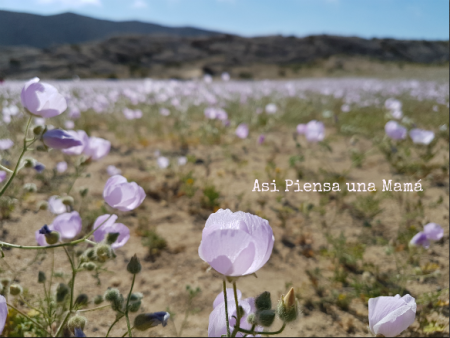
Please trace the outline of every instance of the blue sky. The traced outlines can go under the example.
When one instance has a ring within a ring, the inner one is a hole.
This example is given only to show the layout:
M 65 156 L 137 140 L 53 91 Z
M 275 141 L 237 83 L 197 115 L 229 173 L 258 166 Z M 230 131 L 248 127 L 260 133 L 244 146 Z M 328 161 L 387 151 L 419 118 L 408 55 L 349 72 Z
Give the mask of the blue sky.
M 98 18 L 114 20 L 138 20 L 172 26 L 188 25 L 247 36 L 270 35 L 277 34 L 303 36 L 322 33 L 370 38 L 375 37 L 387 37 L 407 39 L 449 39 L 449 0 L 443 0 L 0 0 L 0 9 L 26 12 L 47 15 L 70 11 Z

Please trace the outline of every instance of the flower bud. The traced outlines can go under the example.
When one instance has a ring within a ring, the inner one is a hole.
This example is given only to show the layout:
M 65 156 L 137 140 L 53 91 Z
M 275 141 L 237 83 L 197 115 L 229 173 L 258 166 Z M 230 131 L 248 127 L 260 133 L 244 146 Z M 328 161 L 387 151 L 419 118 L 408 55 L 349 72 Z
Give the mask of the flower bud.
M 277 307 L 277 311 L 278 315 L 282 321 L 286 323 L 291 322 L 297 319 L 299 314 L 298 303 L 295 297 L 294 289 L 292 287 L 286 296 L 282 296 L 279 302 Z
M 45 283 L 46 279 L 46 276 L 44 272 L 40 271 L 38 273 L 38 283 Z
M 18 296 L 18 295 L 22 294 L 23 290 L 21 286 L 18 284 L 12 284 L 10 287 L 10 294 L 13 296 Z
M 47 128 L 44 126 L 40 125 L 36 125 L 33 129 L 33 131 L 34 135 L 38 136 Z
M 81 264 L 81 268 L 82 268 L 88 271 L 92 271 L 96 269 L 96 267 L 97 267 L 95 263 L 91 262 L 89 262 Z
M 70 196 L 65 196 L 61 198 L 62 203 L 67 206 L 73 206 L 74 202 L 74 199 Z
M 73 333 L 75 332 L 75 329 L 79 329 L 84 330 L 84 328 L 87 322 L 87 320 L 85 317 L 78 315 L 74 315 L 76 316 L 71 317 L 68 322 L 67 325 L 68 329 Z
M 39 231 L 40 234 L 45 235 L 45 237 L 47 244 L 52 245 L 58 243 L 58 242 L 60 239 L 60 235 L 57 231 L 53 231 L 49 229 L 47 225 L 44 225 Z
M 251 313 L 253 314 L 249 314 L 247 317 L 247 322 L 251 325 L 257 325 L 256 318 L 255 314 Z
M 11 281 L 9 278 L 3 278 L 0 282 L 0 284 L 2 285 L 2 289 L 1 296 L 2 294 L 5 298 L 9 294 Z
M 138 301 L 143 299 L 143 294 L 138 292 L 136 293 L 132 293 L 130 297 L 130 301 L 135 302 L 133 301 Z
M 81 188 L 79 191 L 80 196 L 83 197 L 87 196 L 87 195 L 89 191 L 89 189 L 87 188 Z
M 101 262 L 105 262 L 112 257 L 112 250 L 110 245 L 104 244 L 100 244 L 95 247 L 95 256 L 96 256 L 98 261 Z
M 131 259 L 127 266 L 127 271 L 132 274 L 136 274 L 140 273 L 141 269 L 141 265 L 139 260 L 135 254 Z
M 105 240 L 106 244 L 112 245 L 113 244 L 116 242 L 120 235 L 120 233 L 108 233 Z
M 47 210 L 48 208 L 48 202 L 46 201 L 42 201 L 38 202 L 37 206 L 38 210 Z
M 141 300 L 137 300 L 139 301 L 132 302 L 130 303 L 128 308 L 130 312 L 134 312 L 133 313 L 138 311 L 139 310 L 142 303 Z
M 104 299 L 109 302 L 111 303 L 111 308 L 115 311 L 117 311 L 122 310 L 124 299 L 122 295 L 117 288 L 110 288 L 105 292 Z
M 66 284 L 60 283 L 57 288 L 56 293 L 56 299 L 57 303 L 61 303 L 64 302 L 65 298 L 69 293 L 70 289 L 69 288 Z
M 272 309 L 272 305 L 270 293 L 266 291 L 256 297 L 255 302 L 255 306 L 258 312 L 259 311 L 268 310 Z
M 102 303 L 104 300 L 103 296 L 101 295 L 97 295 L 94 299 L 94 304 L 98 305 Z
M 24 158 L 23 163 L 24 163 L 24 167 L 27 168 L 33 168 L 37 163 L 37 161 L 35 159 L 31 158 Z
M 81 294 L 79 295 L 78 295 L 74 303 L 74 305 L 79 306 L 77 307 L 86 306 L 88 303 L 89 299 L 87 295 L 85 294 Z
M 155 327 L 160 324 L 164 327 L 167 325 L 167 322 L 170 317 L 170 314 L 166 312 L 157 312 L 155 313 L 149 313 L 141 314 L 136 317 L 134 321 L 134 328 L 140 331 L 143 331 L 153 327 Z
M 44 144 L 40 145 L 38 145 L 36 146 L 36 150 L 42 152 L 48 152 L 48 150 L 49 148 Z
M 36 192 L 37 192 L 37 188 L 36 184 L 32 183 L 26 183 L 23 187 L 24 190 L 31 193 Z
M 269 327 L 273 324 L 275 317 L 275 311 L 270 309 L 271 310 L 264 310 L 256 313 L 256 322 L 260 325 L 264 327 Z

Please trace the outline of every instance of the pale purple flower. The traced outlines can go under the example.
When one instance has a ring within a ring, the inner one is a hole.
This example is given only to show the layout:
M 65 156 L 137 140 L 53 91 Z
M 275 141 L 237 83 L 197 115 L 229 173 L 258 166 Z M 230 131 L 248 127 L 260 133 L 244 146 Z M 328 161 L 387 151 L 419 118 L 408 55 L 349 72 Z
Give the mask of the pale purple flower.
M 427 249 L 429 248 L 430 244 L 429 239 L 428 241 L 427 235 L 423 232 L 419 232 L 411 239 L 410 244 L 410 245 L 415 246 L 422 246 Z
M 140 110 L 134 110 L 127 108 L 126 107 L 123 111 L 125 118 L 129 120 L 138 119 L 142 117 L 142 111 Z
M 110 142 L 104 139 L 96 137 L 90 137 L 88 143 L 85 148 L 83 152 L 86 156 L 90 157 L 92 160 L 96 161 L 102 158 L 108 154 L 110 150 L 111 144 Z
M 109 176 L 119 175 L 123 172 L 122 171 L 113 165 L 109 165 L 107 168 L 107 172 Z
M 200 258 L 206 262 L 218 272 L 226 276 L 241 276 L 254 273 L 262 267 L 268 260 L 272 252 L 274 241 L 273 232 L 267 220 L 265 220 L 257 216 L 239 211 L 234 213 L 229 210 L 220 209 L 215 213 L 211 214 L 206 222 L 202 235 L 202 240 L 198 250 Z
M 187 161 L 187 158 L 184 156 L 182 156 L 178 158 L 178 164 L 179 166 L 183 166 L 186 165 Z
M 0 142 L 0 150 L 6 150 L 10 148 L 14 145 L 14 142 L 12 140 L 8 139 L 1 139 Z
M 58 214 L 66 213 L 65 212 L 67 211 L 66 207 L 62 202 L 61 198 L 58 196 L 51 196 L 48 201 L 48 209 L 51 213 L 59 215 Z
M 265 135 L 261 134 L 258 138 L 258 144 L 261 145 L 265 140 Z
M 6 321 L 8 313 L 8 309 L 7 305 L 6 300 L 3 296 L 0 295 L 0 335 L 2 334 Z
M 248 125 L 244 123 L 241 123 L 237 128 L 235 132 L 235 133 L 239 138 L 244 139 L 248 137 L 249 132 Z
M 415 128 L 410 131 L 409 134 L 414 143 L 419 144 L 427 145 L 431 143 L 434 139 L 435 135 L 433 131 L 423 130 L 424 129 Z
M 351 109 L 351 108 L 349 104 L 345 104 L 341 106 L 341 111 L 344 113 L 348 113 Z
M 68 129 L 73 129 L 75 125 L 75 123 L 74 122 L 70 120 L 66 120 L 64 123 L 65 128 Z
M 369 299 L 368 305 L 369 309 L 369 327 L 374 335 L 382 335 L 386 337 L 393 337 L 397 336 L 405 330 L 415 321 L 416 311 L 416 304 L 415 299 L 408 294 L 402 297 L 399 294 L 394 297 L 380 297 Z
M 170 163 L 169 159 L 165 157 L 161 156 L 157 158 L 157 163 L 159 167 L 159 168 L 164 169 L 168 167 Z
M 63 130 L 59 129 L 54 129 L 52 130 L 46 131 L 42 137 L 43 142 L 47 147 L 55 149 L 66 149 L 82 145 L 82 142 L 75 136 Z
M 97 218 L 93 226 L 94 229 L 98 229 L 94 233 L 94 240 L 98 243 L 105 239 L 108 233 L 119 233 L 119 236 L 115 243 L 110 246 L 115 250 L 121 247 L 126 244 L 130 237 L 130 231 L 128 227 L 123 224 L 119 223 L 115 223 L 118 217 L 117 215 L 110 215 L 106 214 L 101 216 Z
M 62 150 L 63 153 L 67 155 L 81 155 L 89 142 L 89 138 L 85 131 L 81 130 L 76 131 L 69 130 L 67 133 L 78 139 L 81 143 L 81 145 L 65 149 Z
M 443 238 L 444 234 L 444 230 L 443 229 L 439 224 L 433 223 L 428 223 L 428 224 L 424 226 L 424 231 L 423 231 L 429 240 L 437 241 Z
M 208 84 L 213 82 L 213 79 L 211 75 L 207 74 L 205 75 L 204 75 L 203 79 L 205 83 L 209 83 Z
M 5 180 L 7 176 L 7 172 L 5 171 L 0 171 L 0 183 L 4 181 Z
M 407 129 L 399 124 L 395 121 L 390 121 L 386 123 L 385 127 L 385 131 L 388 137 L 393 138 L 391 139 L 398 140 L 405 139 L 407 135 Z
M 296 128 L 298 134 L 301 135 L 306 133 L 306 128 L 307 130 L 306 124 L 298 124 Z
M 60 233 L 62 239 L 72 239 L 79 234 L 82 228 L 82 221 L 78 211 L 74 211 L 70 213 L 64 213 L 56 217 L 53 221 L 52 226 L 51 224 L 52 229 Z
M 27 82 L 23 88 L 21 94 L 21 100 L 22 104 L 31 114 L 46 118 L 57 116 L 63 113 L 67 108 L 66 98 L 60 94 L 56 88 L 49 84 L 40 82 L 39 78 L 35 77 Z
M 113 208 L 117 209 L 121 211 L 129 211 L 133 210 L 138 207 L 142 203 L 146 196 L 146 195 L 142 187 L 141 187 L 134 182 L 128 183 L 126 178 L 120 175 L 116 175 L 111 177 L 110 177 L 106 183 L 103 193 L 103 196 L 107 204 Z
M 265 110 L 267 114 L 274 114 L 278 111 L 278 107 L 273 103 L 269 103 L 271 104 L 266 105 Z
M 227 334 L 227 326 L 226 319 L 225 304 L 223 292 L 221 292 L 214 301 L 213 306 L 213 310 L 209 316 L 208 337 L 220 337 Z M 241 291 L 237 289 L 238 304 L 243 308 L 244 312 L 240 322 L 240 327 L 246 330 L 250 330 L 252 325 L 247 322 L 248 315 L 256 311 L 254 298 L 241 299 L 242 295 Z M 233 289 L 229 288 L 227 290 L 227 301 L 230 333 L 236 324 L 236 318 L 237 314 L 234 296 Z M 256 331 L 262 331 L 262 327 L 256 327 Z M 243 337 L 243 333 L 238 333 L 236 337 Z
M 402 110 L 395 110 L 391 111 L 391 116 L 396 119 L 401 119 L 403 117 L 403 113 Z
M 222 80 L 226 82 L 230 80 L 230 76 L 229 73 L 225 72 L 221 75 Z
M 67 162 L 63 161 L 59 162 L 58 162 L 56 166 L 56 171 L 59 173 L 64 173 L 67 169 L 68 167 Z
M 307 123 L 306 126 L 305 135 L 308 142 L 317 142 L 322 141 L 325 137 L 325 128 L 323 123 L 319 121 L 313 120 Z
M 166 108 L 161 108 L 159 112 L 161 114 L 159 115 L 165 116 L 169 116 L 170 114 L 170 110 Z

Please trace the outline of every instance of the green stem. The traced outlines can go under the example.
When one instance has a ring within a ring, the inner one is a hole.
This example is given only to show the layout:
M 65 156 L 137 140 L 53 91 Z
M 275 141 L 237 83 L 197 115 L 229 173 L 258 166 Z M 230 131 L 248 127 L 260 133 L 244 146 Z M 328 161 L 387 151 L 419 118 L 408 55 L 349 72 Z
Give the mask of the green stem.
M 282 327 L 277 331 L 272 332 L 266 331 L 268 332 L 264 331 L 260 332 L 252 330 L 252 331 L 247 330 L 240 328 L 235 328 L 237 331 L 242 333 L 256 335 L 275 335 L 279 334 L 283 332 L 286 326 L 286 323 L 283 323 Z
M 133 274 L 133 278 L 130 290 L 128 296 L 125 311 L 125 315 L 127 323 L 129 337 L 132 337 L 131 327 L 128 314 L 129 308 L 128 310 L 129 304 L 129 303 L 134 285 L 135 281 L 136 274 Z
M 112 215 L 109 216 L 109 217 L 96 228 L 94 229 L 81 239 L 65 243 L 55 244 L 57 245 L 43 246 L 25 246 L 12 244 L 0 241 L 0 247 L 4 246 L 6 247 L 22 249 L 29 250 L 43 250 L 55 248 L 60 247 L 73 246 L 80 243 L 86 242 L 87 239 L 90 243 L 94 243 L 93 242 L 88 240 L 89 237 L 98 229 L 109 220 L 109 219 Z
M 122 315 L 116 318 L 116 319 L 111 325 L 107 332 L 106 337 L 108 337 L 111 331 L 114 326 L 120 319 L 124 317 L 124 315 Z
M 69 194 L 78 178 L 80 177 L 79 172 L 79 167 L 77 166 L 75 166 L 76 172 L 75 177 L 67 192 L 67 194 Z
M 224 297 L 225 311 L 226 319 L 227 333 L 227 337 L 230 337 L 229 317 L 228 312 L 228 304 L 227 293 L 226 284 L 226 280 L 224 280 L 223 283 L 223 291 Z
M 50 337 L 50 333 L 47 330 L 47 329 L 43 327 L 43 326 L 27 315 L 25 314 L 21 311 L 12 305 L 13 304 L 7 303 L 8 307 L 9 307 L 13 309 L 20 314 L 32 322 L 47 333 Z
M 103 306 L 97 307 L 89 309 L 81 310 L 76 311 L 79 313 L 89 312 L 103 309 L 108 308 L 112 307 L 110 306 L 112 305 L 105 305 Z
M 30 116 L 27 123 L 24 140 L 23 143 L 23 148 L 16 165 L 14 170 L 6 183 L 0 192 L 0 197 L 4 194 L 6 190 L 12 182 L 15 177 L 17 173 L 22 159 L 24 155 L 28 148 L 27 147 L 26 139 L 31 121 L 32 117 Z
M 13 172 L 14 171 L 7 168 L 0 164 L 0 169 L 1 169 L 7 172 L 12 174 Z
M 69 260 L 72 270 L 71 290 L 71 291 L 69 307 L 71 313 L 73 309 L 74 287 L 75 283 L 76 271 L 73 261 L 70 256 L 66 248 L 64 246 L 64 249 Z
M 128 331 L 124 333 L 121 337 L 125 337 L 127 335 Z M 135 326 L 131 327 L 131 330 L 135 328 L 133 327 Z
M 64 326 L 67 321 L 68 318 L 71 313 L 72 312 L 68 311 L 66 316 L 61 324 L 58 329 L 54 337 L 58 337 L 60 334 Z
M 231 335 L 231 337 L 236 337 L 236 335 L 239 331 L 240 329 L 240 325 L 241 315 L 238 302 L 237 289 L 236 282 L 233 282 L 233 289 L 236 307 L 236 312 L 237 316 L 236 320 L 236 324 L 233 331 Z

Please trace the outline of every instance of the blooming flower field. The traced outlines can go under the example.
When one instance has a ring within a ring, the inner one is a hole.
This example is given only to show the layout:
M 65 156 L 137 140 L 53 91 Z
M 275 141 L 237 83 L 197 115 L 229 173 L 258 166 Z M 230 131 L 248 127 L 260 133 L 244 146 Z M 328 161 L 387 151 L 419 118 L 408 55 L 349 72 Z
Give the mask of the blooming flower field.
M 151 80 L 107 81 L 50 81 L 6 82 L 0 85 L 0 251 L 0 328 L 5 336 L 37 335 L 114 336 L 239 336 L 261 334 L 289 336 L 449 336 L 449 241 L 448 237 L 449 169 L 449 84 L 416 80 L 328 79 L 285 81 L 232 81 L 226 73 L 219 79 L 207 77 L 201 81 Z

